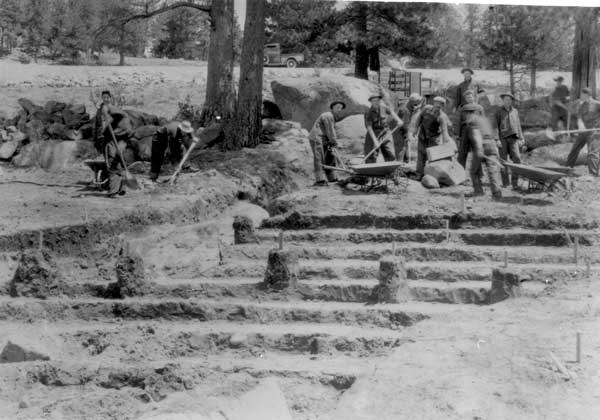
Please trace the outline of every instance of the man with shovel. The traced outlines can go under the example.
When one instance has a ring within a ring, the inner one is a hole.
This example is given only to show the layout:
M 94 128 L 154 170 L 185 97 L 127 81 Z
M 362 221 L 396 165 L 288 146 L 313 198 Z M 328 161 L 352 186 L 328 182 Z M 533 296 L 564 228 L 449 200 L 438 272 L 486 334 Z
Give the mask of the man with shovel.
M 590 175 L 596 176 L 600 176 L 600 132 L 579 132 L 577 138 L 568 156 L 566 165 L 570 167 L 574 167 L 580 152 L 587 143 L 588 149 L 587 164 Z M 582 102 L 579 107 L 578 112 L 578 130 L 582 130 L 594 128 L 600 128 L 600 102 L 592 98 L 592 90 L 586 87 L 582 89 L 581 98 Z
M 338 159 L 336 148 L 337 148 L 337 135 L 335 127 L 335 123 L 342 119 L 342 111 L 346 108 L 346 104 L 341 101 L 335 101 L 330 104 L 330 111 L 320 115 L 315 122 L 309 134 L 309 141 L 313 152 L 315 177 L 316 179 L 315 186 L 327 186 L 328 182 L 337 182 L 337 177 L 334 171 L 323 167 L 323 165 L 335 167 Z
M 124 166 L 124 161 L 118 146 L 119 139 L 126 141 L 131 138 L 134 132 L 129 116 L 125 112 L 110 104 L 110 92 L 102 92 L 103 101 L 99 104 L 99 108 L 97 112 L 100 116 L 98 133 L 102 133 L 102 136 L 97 136 L 97 144 L 103 152 L 108 174 L 108 197 L 114 197 L 125 194 L 123 187 L 123 177 L 124 171 L 127 179 L 129 174 Z
M 395 121 L 394 127 L 398 130 L 404 123 L 392 109 L 382 102 L 382 95 L 374 95 L 369 98 L 372 107 L 365 113 L 365 124 L 367 131 L 364 148 L 364 154 L 367 156 L 366 163 L 375 163 L 380 149 L 385 161 L 395 161 L 395 155 L 392 140 L 385 135 L 388 130 L 390 117 Z M 379 150 L 372 151 L 378 147 Z
M 193 135 L 194 129 L 189 121 L 178 122 L 174 121 L 165 125 L 158 129 L 152 141 L 151 158 L 151 166 L 150 179 L 154 182 L 157 180 L 167 151 L 171 162 L 175 164 L 181 161 L 183 154 L 183 149 L 189 149 L 192 143 L 198 143 L 198 138 Z

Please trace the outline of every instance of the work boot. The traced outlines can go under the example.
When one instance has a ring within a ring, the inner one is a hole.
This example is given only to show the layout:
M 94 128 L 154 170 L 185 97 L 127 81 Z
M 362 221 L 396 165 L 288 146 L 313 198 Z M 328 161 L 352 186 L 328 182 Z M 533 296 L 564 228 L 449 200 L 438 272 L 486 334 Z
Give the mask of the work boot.
M 149 177 L 152 182 L 156 182 L 158 178 L 158 173 L 155 173 L 151 172 Z
M 320 181 L 318 181 L 312 186 L 328 186 L 328 182 L 324 180 Z

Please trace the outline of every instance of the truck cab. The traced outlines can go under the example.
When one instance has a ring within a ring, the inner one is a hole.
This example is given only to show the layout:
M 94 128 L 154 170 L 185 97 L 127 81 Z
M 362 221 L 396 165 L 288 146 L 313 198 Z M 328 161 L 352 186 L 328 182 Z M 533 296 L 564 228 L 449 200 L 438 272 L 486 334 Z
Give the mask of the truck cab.
M 300 63 L 304 62 L 304 55 L 299 53 L 283 54 L 281 51 L 281 46 L 278 42 L 264 45 L 264 51 L 263 62 L 264 66 L 285 66 L 289 68 L 293 68 L 297 67 Z

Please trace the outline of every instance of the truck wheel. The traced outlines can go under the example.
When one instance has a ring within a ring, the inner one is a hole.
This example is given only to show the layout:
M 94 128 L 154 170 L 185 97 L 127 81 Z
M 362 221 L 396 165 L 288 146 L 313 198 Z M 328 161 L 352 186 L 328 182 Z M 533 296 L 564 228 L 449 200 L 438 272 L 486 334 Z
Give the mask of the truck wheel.
M 286 66 L 289 68 L 296 68 L 298 64 L 298 63 L 295 59 L 291 58 L 286 61 Z

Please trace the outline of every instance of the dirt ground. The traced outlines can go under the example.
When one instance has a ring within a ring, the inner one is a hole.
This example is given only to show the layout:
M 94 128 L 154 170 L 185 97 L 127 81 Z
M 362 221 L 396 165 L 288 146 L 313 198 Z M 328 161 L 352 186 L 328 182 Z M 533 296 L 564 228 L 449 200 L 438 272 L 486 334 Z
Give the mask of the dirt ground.
M 255 386 L 260 378 L 277 374 L 295 420 L 382 419 L 600 419 L 600 338 L 598 331 L 600 283 L 595 265 L 590 279 L 582 276 L 583 266 L 576 268 L 578 275 L 557 276 L 545 289 L 493 305 L 441 305 L 417 302 L 401 305 L 352 306 L 371 284 L 363 278 L 390 243 L 352 247 L 348 240 L 292 245 L 306 252 L 300 272 L 305 278 L 305 298 L 259 293 L 245 282 L 260 281 L 267 256 L 281 228 L 316 236 L 313 230 L 424 229 L 444 231 L 447 219 L 451 228 L 479 233 L 478 226 L 507 232 L 521 229 L 598 233 L 600 218 L 600 186 L 593 177 L 576 177 L 571 194 L 506 192 L 503 201 L 468 197 L 468 185 L 431 192 L 412 180 L 404 188 L 392 187 L 391 194 L 350 191 L 339 187 L 311 188 L 310 161 L 294 168 L 283 158 L 285 145 L 274 151 L 267 148 L 226 154 L 212 150 L 193 157 L 200 171 L 183 174 L 175 186 L 148 183 L 144 171 L 138 175 L 143 189 L 113 200 L 86 186 L 93 173 L 81 164 L 59 173 L 1 165 L 0 192 L 5 199 L 0 207 L 0 345 L 14 338 L 34 347 L 42 345 L 54 364 L 3 365 L 0 380 L 0 419 L 136 419 L 147 413 L 172 413 L 183 407 L 207 411 Z M 1 111 L 12 113 L 22 95 L 39 102 L 58 99 L 91 104 L 90 93 L 102 88 L 124 86 L 124 93 L 133 107 L 171 117 L 189 93 L 194 104 L 202 102 L 204 65 L 69 68 L 0 63 L 0 85 L 11 79 Z M 165 293 L 119 301 L 68 293 L 47 300 L 17 299 L 17 303 L 2 290 L 12 275 L 20 249 L 36 247 L 40 239 L 76 294 L 83 284 L 98 286 L 115 280 L 114 261 L 123 244 L 145 257 L 146 275 Z M 267 241 L 234 249 L 231 225 L 234 215 L 248 215 L 258 226 L 269 215 L 265 224 Z M 413 272 L 461 276 L 460 265 L 423 259 L 412 265 Z M 571 249 L 556 246 L 545 257 L 540 246 L 534 252 L 540 266 L 566 265 Z M 457 79 L 459 70 L 423 70 L 441 79 Z M 247 333 L 250 346 L 231 349 L 231 337 Z M 582 332 L 582 363 L 574 363 L 576 331 Z M 486 274 L 468 271 L 465 275 L 488 277 L 490 261 L 478 262 Z M 567 367 L 570 377 L 558 371 L 550 352 Z M 266 79 L 290 72 L 286 69 L 267 69 Z M 417 256 L 419 240 L 407 240 L 406 246 Z M 306 296 L 314 289 L 323 300 L 309 301 Z M 314 69 L 296 69 L 294 74 L 312 74 Z M 550 265 L 553 254 L 562 259 Z M 502 77 L 492 72 L 481 77 Z M 217 278 L 220 288 L 209 285 Z M 514 249 L 510 258 L 520 260 Z

